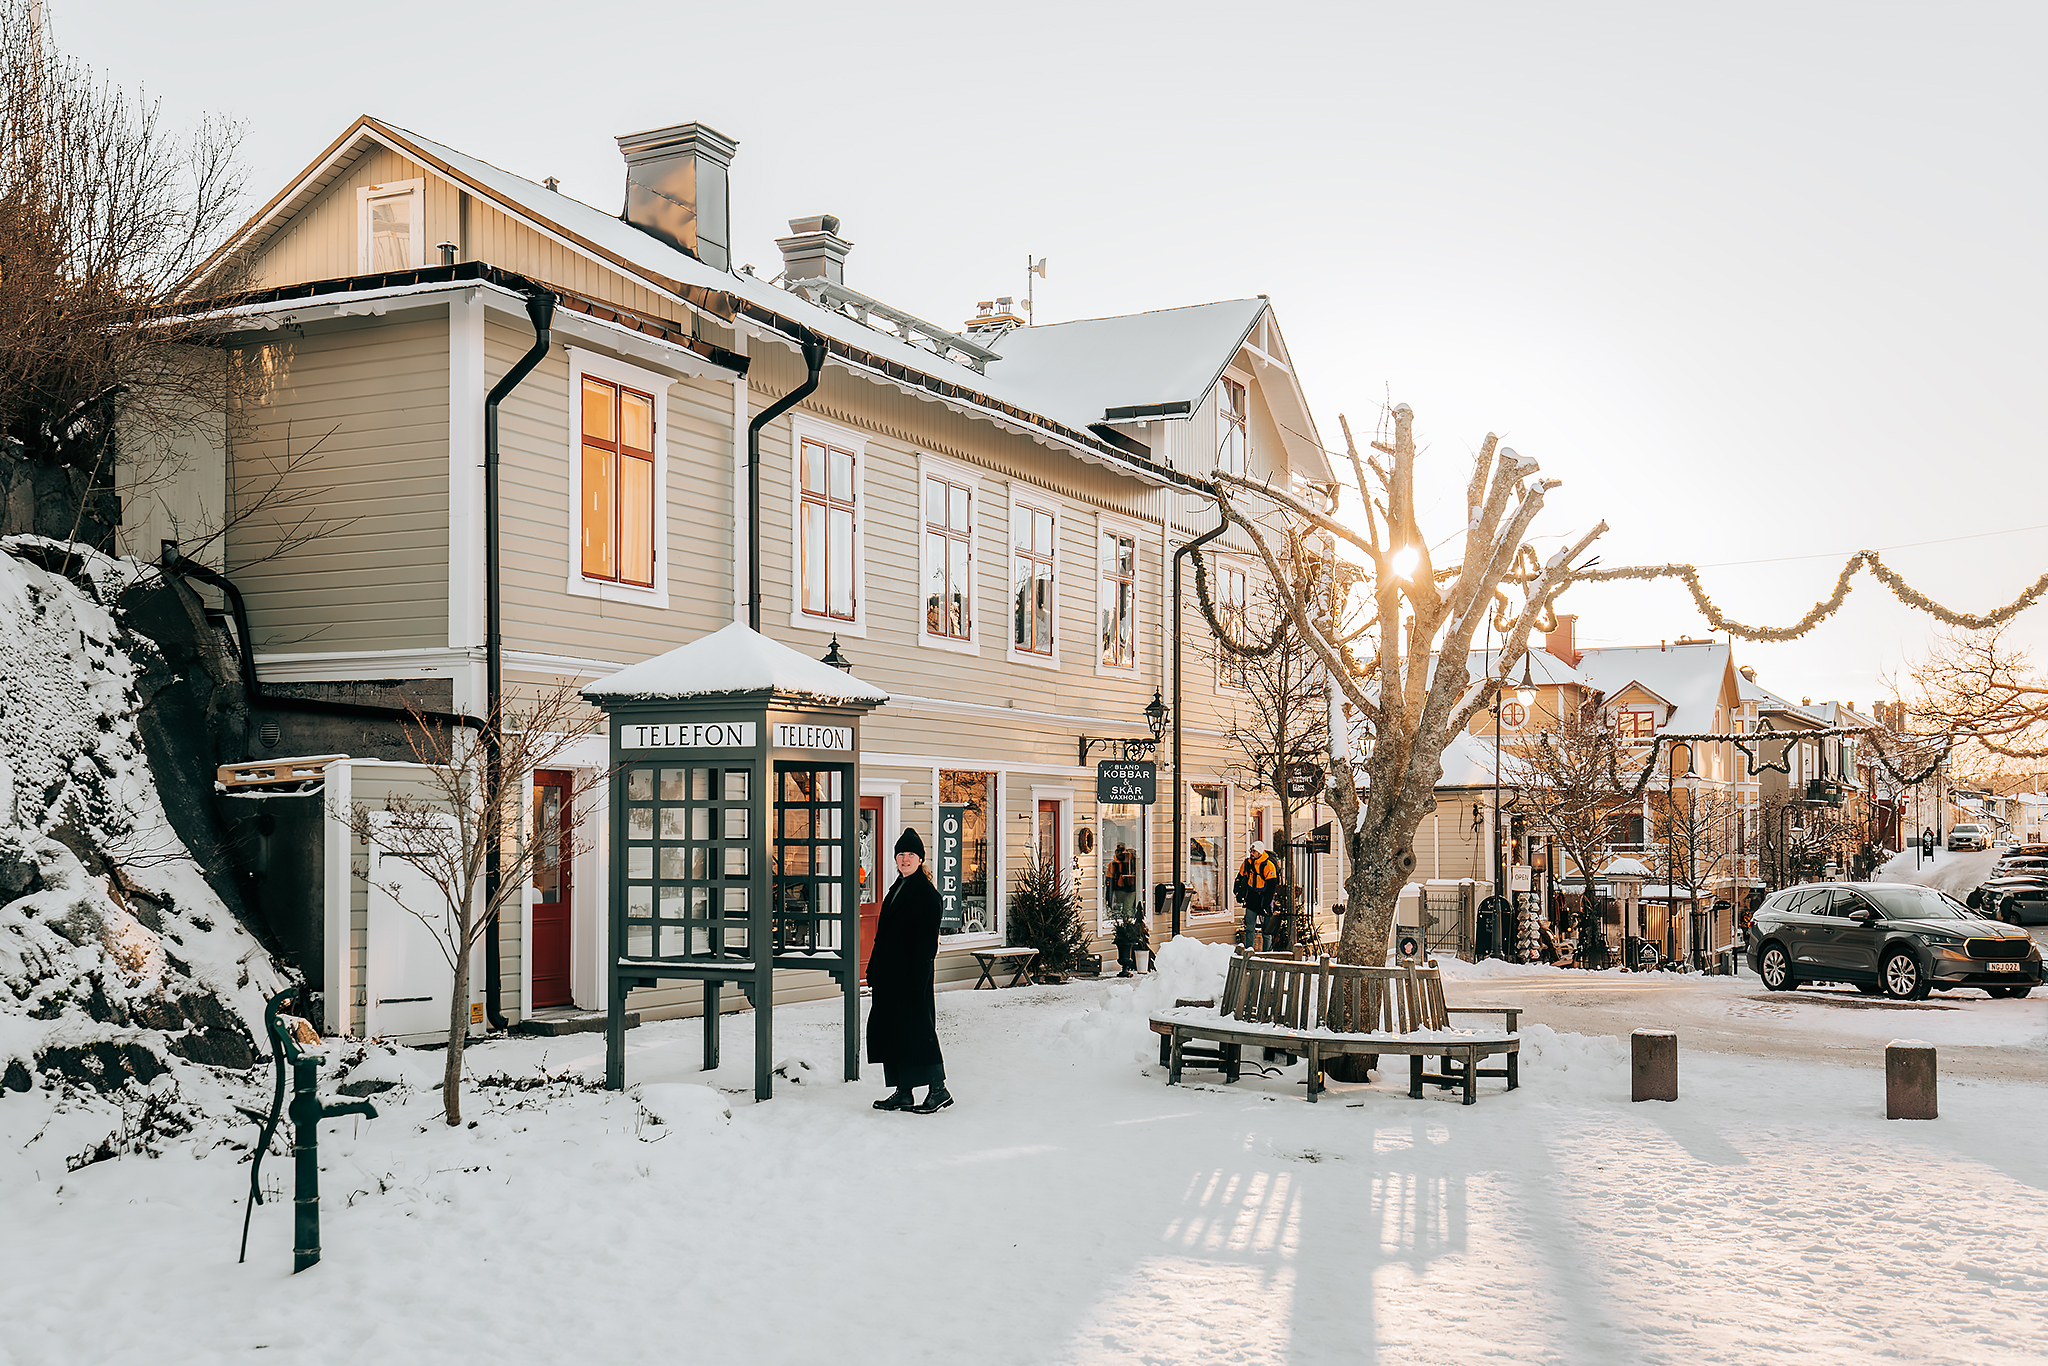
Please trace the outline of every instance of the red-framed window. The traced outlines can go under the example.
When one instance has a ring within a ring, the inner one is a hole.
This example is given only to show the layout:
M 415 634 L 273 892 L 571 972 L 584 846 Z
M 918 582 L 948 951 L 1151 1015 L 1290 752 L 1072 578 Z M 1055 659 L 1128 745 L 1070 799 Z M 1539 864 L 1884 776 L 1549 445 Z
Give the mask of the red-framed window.
M 800 440 L 799 579 L 800 604 L 803 614 L 851 622 L 855 617 L 856 456 L 851 451 L 809 436 Z
M 966 486 L 929 474 L 924 479 L 925 558 L 926 564 L 926 631 L 933 636 L 962 641 L 972 640 L 973 591 L 972 562 L 972 492 Z
M 581 390 L 581 572 L 586 578 L 646 587 L 654 585 L 655 551 L 655 420 L 653 396 L 605 380 L 585 375 Z
M 1655 710 L 1646 708 L 1619 708 L 1615 714 L 1615 729 L 1617 737 L 1624 741 L 1647 740 L 1654 736 L 1656 728 Z
M 1054 628 L 1056 518 L 1051 514 L 1022 504 L 1016 508 L 1013 569 L 1015 596 L 1014 649 L 1019 652 L 1047 656 L 1053 654 Z

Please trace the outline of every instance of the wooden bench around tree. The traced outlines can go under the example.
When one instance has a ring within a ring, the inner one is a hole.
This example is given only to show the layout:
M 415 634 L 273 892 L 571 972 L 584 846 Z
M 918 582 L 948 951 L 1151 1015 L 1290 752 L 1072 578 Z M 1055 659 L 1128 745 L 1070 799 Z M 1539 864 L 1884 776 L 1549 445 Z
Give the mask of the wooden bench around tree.
M 1390 1053 L 1410 1059 L 1410 1096 L 1421 1098 L 1425 1083 L 1463 1091 L 1462 1103 L 1475 1104 L 1479 1077 L 1504 1078 L 1510 1091 L 1519 1087 L 1519 1008 L 1446 1006 L 1439 968 L 1405 963 L 1391 968 L 1237 955 L 1233 959 L 1216 1007 L 1183 1006 L 1152 1018 L 1151 1027 L 1163 1037 L 1170 1084 L 1179 1084 L 1195 1039 L 1218 1045 L 1205 1062 L 1237 1081 L 1242 1048 L 1255 1047 L 1306 1057 L 1308 1099 L 1315 1102 L 1325 1088 L 1324 1062 L 1343 1054 L 1367 1057 L 1369 1068 Z M 1490 1033 L 1454 1027 L 1452 1016 L 1504 1016 L 1505 1030 Z M 1497 1055 L 1505 1065 L 1491 1068 L 1483 1064 Z M 1438 1058 L 1437 1071 L 1426 1070 L 1427 1058 Z

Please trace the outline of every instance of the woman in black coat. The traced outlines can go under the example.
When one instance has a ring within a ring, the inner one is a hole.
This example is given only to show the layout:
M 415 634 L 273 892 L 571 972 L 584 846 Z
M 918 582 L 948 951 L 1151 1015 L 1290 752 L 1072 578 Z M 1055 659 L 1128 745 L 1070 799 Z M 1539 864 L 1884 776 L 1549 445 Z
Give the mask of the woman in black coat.
M 924 845 L 915 829 L 906 829 L 894 847 L 898 876 L 882 904 L 867 970 L 871 1001 L 867 1032 L 868 1060 L 883 1064 L 886 1083 L 893 1088 L 891 1095 L 874 1103 L 877 1109 L 931 1114 L 954 1103 L 944 1084 L 944 1065 L 935 1029 L 934 970 L 942 913 L 942 901 L 924 866 Z M 914 1102 L 912 1087 L 928 1086 L 924 1102 Z

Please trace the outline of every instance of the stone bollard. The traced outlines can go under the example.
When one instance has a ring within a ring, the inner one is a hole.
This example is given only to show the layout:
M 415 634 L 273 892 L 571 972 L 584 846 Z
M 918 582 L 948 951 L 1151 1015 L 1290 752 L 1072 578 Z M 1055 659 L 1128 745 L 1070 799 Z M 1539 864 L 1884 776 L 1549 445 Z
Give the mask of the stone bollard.
M 1890 1041 L 1885 1050 L 1887 1119 L 1933 1120 L 1937 1118 L 1937 1067 L 1935 1046 L 1923 1041 L 1901 1039 Z
M 1632 1066 L 1632 1101 L 1656 1100 L 1673 1101 L 1678 1100 L 1678 1049 L 1676 1031 L 1639 1029 L 1631 1034 Z

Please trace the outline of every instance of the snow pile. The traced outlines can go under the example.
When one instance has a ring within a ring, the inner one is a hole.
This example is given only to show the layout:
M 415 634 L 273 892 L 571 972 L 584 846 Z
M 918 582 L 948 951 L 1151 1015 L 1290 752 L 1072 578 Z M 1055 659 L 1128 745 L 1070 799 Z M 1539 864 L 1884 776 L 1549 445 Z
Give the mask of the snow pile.
M 138 1105 L 169 1106 L 196 1064 L 246 1069 L 268 1050 L 258 1043 L 265 995 L 279 987 L 268 958 L 220 902 L 169 824 L 152 782 L 137 725 L 139 657 L 154 648 L 122 630 L 109 603 L 132 581 L 133 565 L 82 552 L 81 584 L 15 557 L 48 551 L 50 543 L 9 539 L 0 555 L 0 988 L 0 1126 L 34 1125 L 30 1110 L 96 1109 L 100 1126 L 131 1125 Z M 92 1093 L 122 1093 L 126 1106 L 109 1106 Z
M 1156 1040 L 1148 1026 L 1150 1016 L 1170 1011 L 1178 1000 L 1216 1000 L 1220 997 L 1233 952 L 1230 944 L 1208 943 L 1183 935 L 1163 945 L 1153 960 L 1153 971 L 1128 982 L 1111 982 L 1102 1005 L 1063 1025 L 1061 1034 L 1091 1055 L 1101 1057 L 1156 1056 Z

